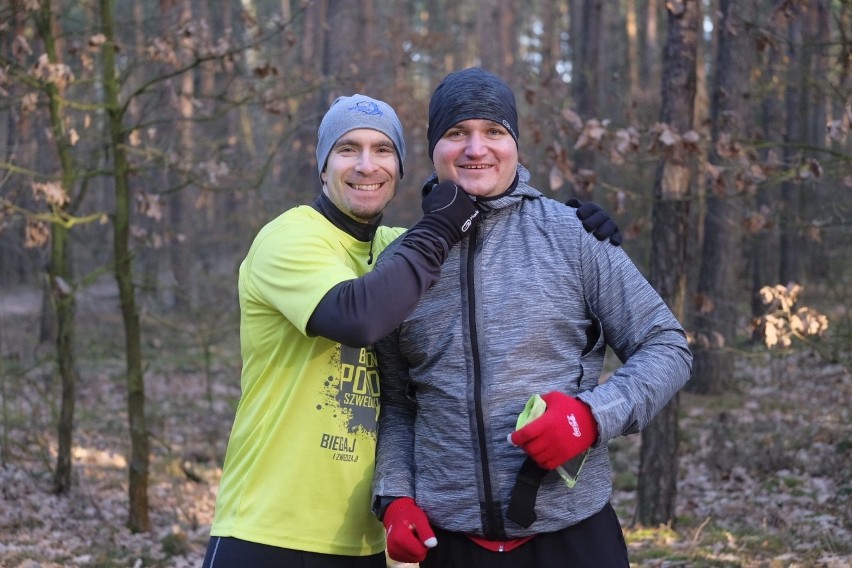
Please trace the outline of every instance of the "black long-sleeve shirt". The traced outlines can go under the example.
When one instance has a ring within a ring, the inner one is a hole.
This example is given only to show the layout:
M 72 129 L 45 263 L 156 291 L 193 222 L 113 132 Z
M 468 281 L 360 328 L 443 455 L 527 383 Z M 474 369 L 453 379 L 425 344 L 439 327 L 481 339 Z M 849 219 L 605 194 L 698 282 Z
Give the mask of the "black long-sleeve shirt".
M 336 285 L 321 300 L 307 323 L 308 333 L 325 337 L 349 346 L 358 347 L 369 345 L 388 334 L 410 314 L 422 296 L 440 277 L 441 266 L 450 249 L 445 240 L 431 232 L 416 225 L 399 237 L 400 242 L 389 259 L 365 275 Z M 335 226 L 363 242 L 372 241 L 381 216 L 368 223 L 359 222 L 342 213 L 325 194 L 320 194 L 312 205 Z

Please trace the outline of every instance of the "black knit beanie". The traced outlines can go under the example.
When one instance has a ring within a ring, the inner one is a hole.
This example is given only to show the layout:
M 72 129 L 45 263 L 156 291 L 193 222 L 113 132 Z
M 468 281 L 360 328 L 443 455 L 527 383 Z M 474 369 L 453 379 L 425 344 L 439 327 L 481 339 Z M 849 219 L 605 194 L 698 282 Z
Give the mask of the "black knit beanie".
M 503 80 L 495 75 L 478 68 L 469 68 L 448 74 L 434 92 L 430 101 L 427 136 L 429 145 L 429 156 L 432 160 L 434 147 L 448 129 L 462 121 L 472 119 L 490 120 L 503 125 L 511 134 L 517 143 L 519 137 L 517 111 L 514 93 Z

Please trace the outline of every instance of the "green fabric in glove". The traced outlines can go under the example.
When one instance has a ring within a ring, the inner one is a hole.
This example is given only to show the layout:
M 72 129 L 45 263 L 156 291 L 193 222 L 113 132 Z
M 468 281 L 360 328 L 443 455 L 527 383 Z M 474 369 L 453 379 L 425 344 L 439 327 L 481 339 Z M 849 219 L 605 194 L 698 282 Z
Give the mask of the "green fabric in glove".
M 524 408 L 517 418 L 516 425 L 516 430 L 519 430 L 531 422 L 543 415 L 548 405 L 540 395 L 534 394 L 527 402 Z M 576 485 L 579 474 L 590 451 L 586 450 L 579 455 L 567 461 L 555 469 L 569 488 L 573 488 Z M 511 443 L 511 434 L 509 439 Z

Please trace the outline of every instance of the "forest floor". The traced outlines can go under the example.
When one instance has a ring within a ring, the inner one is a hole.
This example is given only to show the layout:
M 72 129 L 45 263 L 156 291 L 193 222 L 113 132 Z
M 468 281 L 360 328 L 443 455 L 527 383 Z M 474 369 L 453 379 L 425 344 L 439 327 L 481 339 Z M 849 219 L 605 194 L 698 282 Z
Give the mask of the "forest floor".
M 51 494 L 60 389 L 50 362 L 49 346 L 26 352 L 37 325 L 19 300 L 7 294 L 0 300 L 3 322 L 0 326 L 0 485 L 0 568 L 104 567 L 199 567 L 204 556 L 227 437 L 239 393 L 238 352 L 233 330 L 215 342 L 206 341 L 211 358 L 203 357 L 203 330 L 162 321 L 145 323 L 157 330 L 145 345 L 147 413 L 152 438 L 149 489 L 151 532 L 133 535 L 125 526 L 128 518 L 127 473 L 128 439 L 121 324 L 117 316 L 103 317 L 100 310 L 81 304 L 78 320 L 87 322 L 78 340 L 81 354 L 73 456 L 74 482 L 69 495 Z M 737 362 L 737 389 L 721 396 L 680 395 L 682 436 L 676 524 L 672 527 L 640 528 L 633 526 L 640 435 L 611 442 L 615 489 L 613 503 L 625 527 L 632 567 L 852 567 L 852 379 L 847 352 L 843 364 L 830 362 L 808 349 L 782 355 L 744 349 Z

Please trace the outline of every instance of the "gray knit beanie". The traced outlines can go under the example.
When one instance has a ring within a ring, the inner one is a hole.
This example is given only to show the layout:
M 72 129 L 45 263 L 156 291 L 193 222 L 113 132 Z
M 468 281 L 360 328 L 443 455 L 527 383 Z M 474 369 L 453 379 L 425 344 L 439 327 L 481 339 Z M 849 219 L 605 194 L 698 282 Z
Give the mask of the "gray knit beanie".
M 318 130 L 318 141 L 316 151 L 317 166 L 320 174 L 325 169 L 329 153 L 340 137 L 352 130 L 362 128 L 373 129 L 386 135 L 395 145 L 399 160 L 400 178 L 403 174 L 403 162 L 406 152 L 402 125 L 392 107 L 383 101 L 359 94 L 338 97 L 332 104 L 322 120 Z
M 519 138 L 517 108 L 514 93 L 503 80 L 493 74 L 478 68 L 469 68 L 448 74 L 434 92 L 430 101 L 427 135 L 429 147 L 428 152 L 431 160 L 435 145 L 452 126 L 464 120 L 475 119 L 489 120 L 503 125 L 511 134 L 517 144 Z

